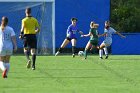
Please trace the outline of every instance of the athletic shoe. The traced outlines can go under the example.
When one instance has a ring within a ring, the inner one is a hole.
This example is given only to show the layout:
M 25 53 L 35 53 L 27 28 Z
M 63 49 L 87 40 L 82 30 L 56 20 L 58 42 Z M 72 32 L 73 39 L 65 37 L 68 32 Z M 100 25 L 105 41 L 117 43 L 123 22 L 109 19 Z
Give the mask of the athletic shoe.
M 31 60 L 28 60 L 26 67 L 29 68 L 31 67 Z
M 98 58 L 101 59 L 103 59 L 103 57 Z
M 32 70 L 35 70 L 35 65 L 32 65 Z
M 7 74 L 7 69 L 5 69 L 2 74 L 3 79 L 4 78 L 7 78 L 6 72 Z
M 56 56 L 61 52 L 57 51 L 55 55 Z
M 73 59 L 75 56 L 75 54 L 72 54 Z
M 106 55 L 105 59 L 108 59 L 108 55 Z

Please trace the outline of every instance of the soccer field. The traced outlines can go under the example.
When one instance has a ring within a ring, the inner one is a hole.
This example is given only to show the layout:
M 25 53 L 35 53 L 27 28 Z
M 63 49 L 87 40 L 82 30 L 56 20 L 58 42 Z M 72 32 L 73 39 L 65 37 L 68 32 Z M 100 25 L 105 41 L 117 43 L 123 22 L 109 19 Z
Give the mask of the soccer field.
M 0 93 L 140 93 L 140 56 L 136 55 L 130 56 L 132 55 L 117 55 L 113 56 L 113 55 L 109 56 L 109 59 L 105 60 L 106 59 L 100 60 L 99 58 L 96 54 L 95 56 L 88 56 L 88 60 L 81 60 L 81 57 L 75 56 L 77 57 L 73 58 L 70 56 L 60 56 L 56 57 L 52 56 L 38 56 L 37 59 L 36 65 L 36 70 L 34 71 L 30 69 L 26 69 L 26 60 L 24 56 L 13 56 L 11 59 L 11 68 L 7 79 L 0 78 Z

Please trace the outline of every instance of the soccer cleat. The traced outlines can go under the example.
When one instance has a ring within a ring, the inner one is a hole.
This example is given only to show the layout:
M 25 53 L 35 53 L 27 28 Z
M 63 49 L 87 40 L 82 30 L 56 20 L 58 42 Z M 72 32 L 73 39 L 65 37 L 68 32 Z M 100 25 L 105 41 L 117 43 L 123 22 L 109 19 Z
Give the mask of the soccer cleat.
M 26 67 L 29 68 L 31 67 L 31 60 L 28 60 Z
M 7 74 L 7 69 L 5 69 L 2 74 L 3 79 L 4 78 L 7 78 L 6 72 Z
M 32 65 L 32 70 L 35 70 L 35 65 Z
M 57 51 L 55 55 L 56 56 L 61 52 Z
M 105 59 L 108 59 L 108 55 L 106 55 Z
M 75 56 L 75 54 L 72 54 L 73 59 Z
M 98 58 L 101 59 L 103 59 L 103 57 Z

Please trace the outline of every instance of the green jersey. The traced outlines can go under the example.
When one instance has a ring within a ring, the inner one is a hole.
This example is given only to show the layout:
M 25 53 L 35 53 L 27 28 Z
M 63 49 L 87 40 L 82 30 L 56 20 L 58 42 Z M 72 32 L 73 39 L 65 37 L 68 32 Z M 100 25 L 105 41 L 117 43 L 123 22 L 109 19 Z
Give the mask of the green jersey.
M 93 33 L 92 34 L 90 37 L 90 40 L 98 40 L 98 32 L 96 28 L 91 28 L 89 32 Z

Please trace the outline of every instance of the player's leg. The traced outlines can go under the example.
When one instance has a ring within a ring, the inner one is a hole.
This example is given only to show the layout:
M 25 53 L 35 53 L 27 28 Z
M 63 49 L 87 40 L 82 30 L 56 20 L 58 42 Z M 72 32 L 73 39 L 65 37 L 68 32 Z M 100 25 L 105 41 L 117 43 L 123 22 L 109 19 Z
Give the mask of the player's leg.
M 5 60 L 5 66 L 7 70 L 7 72 L 6 74 L 7 76 L 10 69 L 10 55 L 6 55 Z
M 30 53 L 30 49 L 28 48 L 24 48 L 24 53 L 28 62 L 30 59 L 29 55 Z
M 25 35 L 27 36 L 24 36 L 23 42 L 24 40 L 23 44 L 24 48 L 24 53 L 27 60 L 27 64 L 26 67 L 29 68 L 30 68 L 31 64 L 31 60 L 29 56 L 30 53 L 29 50 L 28 46 L 29 48 L 29 43 L 30 39 L 29 36 Z
M 58 50 L 55 55 L 56 56 L 62 51 L 62 47 L 63 48 L 72 40 L 70 38 L 66 38 L 61 45 L 61 46 Z
M 105 53 L 105 57 L 106 55 L 105 59 L 108 59 L 108 51 L 106 46 L 105 48 L 103 48 Z
M 91 41 L 89 41 L 86 46 L 84 52 L 84 56 L 85 60 L 87 57 L 88 49 L 91 48 L 92 44 L 89 42 Z
M 71 41 L 72 45 L 72 57 L 75 57 L 75 53 L 76 45 L 76 39 L 72 39 Z
M 32 70 L 35 70 L 35 66 L 36 58 L 36 49 L 35 48 L 31 48 L 32 61 L 33 62 L 32 66 Z
M 31 49 L 32 61 L 33 62 L 32 65 L 32 70 L 35 70 L 36 57 L 36 53 L 37 45 L 37 40 L 36 36 L 33 36 L 31 42 L 30 40 L 29 45 Z
M 0 49 L 0 68 L 2 71 L 3 72 L 2 75 L 3 78 L 7 78 L 7 74 L 6 76 L 7 70 L 5 65 L 5 61 L 6 57 L 5 58 L 6 54 L 6 50 Z
M 29 68 L 31 67 L 31 60 L 29 56 L 29 48 L 24 48 L 24 53 L 26 57 L 27 61 L 27 63 L 26 67 Z
M 0 56 L 0 68 L 3 72 L 5 70 L 4 61 L 4 57 L 2 56 Z
M 90 43 L 91 43 L 90 52 L 93 53 L 93 51 L 96 47 L 97 49 L 98 44 L 98 40 L 91 40 Z
M 102 54 L 104 48 L 105 55 L 106 55 L 105 59 L 109 58 L 108 57 L 108 54 L 107 47 L 111 45 L 112 43 L 112 38 L 106 38 L 100 46 L 100 58 L 102 58 L 102 56 L 103 52 Z
M 103 57 L 103 48 L 106 46 L 104 45 L 106 44 L 102 43 L 99 48 L 99 53 L 100 59 L 103 59 L 102 55 Z
M 9 47 L 9 48 L 10 49 L 6 50 L 6 54 L 4 60 L 5 65 L 6 69 L 6 75 L 7 77 L 10 67 L 10 58 L 13 53 L 13 47 Z
M 5 56 L 0 56 L 0 68 L 2 71 L 3 72 L 2 75 L 3 78 L 7 78 L 7 74 L 6 76 L 7 71 L 5 63 Z

